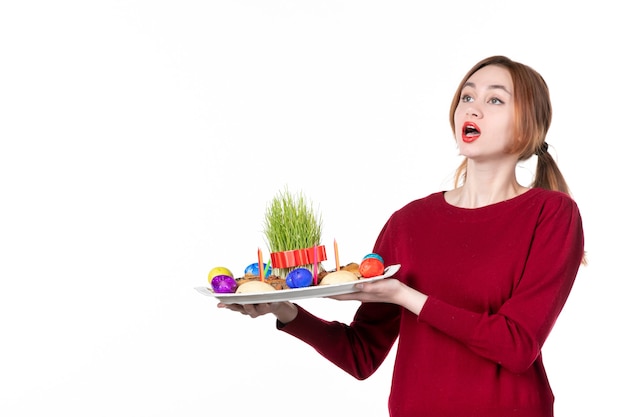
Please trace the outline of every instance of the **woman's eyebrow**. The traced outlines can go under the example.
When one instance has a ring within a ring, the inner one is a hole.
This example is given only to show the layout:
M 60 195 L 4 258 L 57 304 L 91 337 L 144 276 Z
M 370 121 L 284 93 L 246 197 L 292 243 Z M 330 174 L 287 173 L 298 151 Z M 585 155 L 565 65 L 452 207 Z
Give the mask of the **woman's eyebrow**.
M 488 90 L 495 89 L 501 90 L 508 94 L 508 95 L 512 95 L 510 91 L 503 85 L 495 84 L 491 85 L 490 84 L 487 88 Z M 464 84 L 464 88 L 466 87 L 470 87 L 475 89 L 476 87 L 475 83 L 471 82 L 467 82 Z

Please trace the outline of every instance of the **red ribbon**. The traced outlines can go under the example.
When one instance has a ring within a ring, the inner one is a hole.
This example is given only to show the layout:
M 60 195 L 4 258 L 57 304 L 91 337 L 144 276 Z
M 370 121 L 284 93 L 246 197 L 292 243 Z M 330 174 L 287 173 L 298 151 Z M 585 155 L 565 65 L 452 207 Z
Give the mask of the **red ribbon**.
M 311 248 L 293 250 L 280 252 L 274 252 L 270 254 L 273 269 L 274 268 L 286 268 L 310 264 L 313 264 L 315 259 L 314 247 L 309 247 Z M 317 261 L 320 262 L 327 259 L 326 255 L 325 246 L 317 246 Z

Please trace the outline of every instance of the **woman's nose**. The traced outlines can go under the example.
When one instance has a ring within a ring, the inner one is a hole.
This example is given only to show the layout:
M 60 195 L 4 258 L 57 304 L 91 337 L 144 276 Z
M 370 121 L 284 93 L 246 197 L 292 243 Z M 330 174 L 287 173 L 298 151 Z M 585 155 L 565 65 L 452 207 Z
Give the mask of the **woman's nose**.
M 476 117 L 476 118 L 480 117 L 482 113 L 480 111 L 477 107 L 473 106 L 469 107 L 468 107 L 466 111 L 466 115 L 472 117 Z

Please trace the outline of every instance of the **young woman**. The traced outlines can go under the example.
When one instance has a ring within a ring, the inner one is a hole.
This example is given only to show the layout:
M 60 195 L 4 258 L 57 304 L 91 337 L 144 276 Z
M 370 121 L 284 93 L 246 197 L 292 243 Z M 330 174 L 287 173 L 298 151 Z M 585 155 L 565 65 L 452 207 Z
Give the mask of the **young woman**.
M 255 305 L 219 305 L 254 317 L 273 312 L 279 329 L 308 343 L 329 360 L 359 380 L 369 377 L 381 364 L 397 339 L 398 343 L 389 402 L 389 414 L 393 417 L 425 416 L 448 417 L 553 417 L 553 396 L 542 362 L 542 347 L 566 301 L 584 257 L 583 229 L 579 211 L 554 160 L 550 156 L 545 138 L 551 121 L 551 106 L 548 88 L 542 77 L 530 67 L 498 55 L 477 63 L 461 81 L 450 108 L 450 121 L 460 154 L 466 157 L 457 171 L 455 188 L 418 199 L 397 210 L 386 222 L 373 248 L 388 265 L 401 264 L 401 270 L 392 278 L 360 285 L 360 292 L 334 297 L 362 301 L 350 325 L 320 319 L 291 302 Z M 515 174 L 516 164 L 536 154 L 538 159 L 535 179 L 530 189 L 518 183 Z

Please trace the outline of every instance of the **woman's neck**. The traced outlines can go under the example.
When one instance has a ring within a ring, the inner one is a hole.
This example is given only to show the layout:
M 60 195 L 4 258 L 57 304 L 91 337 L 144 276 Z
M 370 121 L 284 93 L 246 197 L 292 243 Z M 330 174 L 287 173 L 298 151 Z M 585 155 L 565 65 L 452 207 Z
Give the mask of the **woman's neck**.
M 515 165 L 511 166 L 503 166 L 498 169 L 494 169 L 494 167 L 481 167 L 474 164 L 468 164 L 468 169 L 465 182 L 462 186 L 446 193 L 446 201 L 455 206 L 465 208 L 478 208 L 504 201 L 519 196 L 529 189 L 519 184 L 515 176 Z

